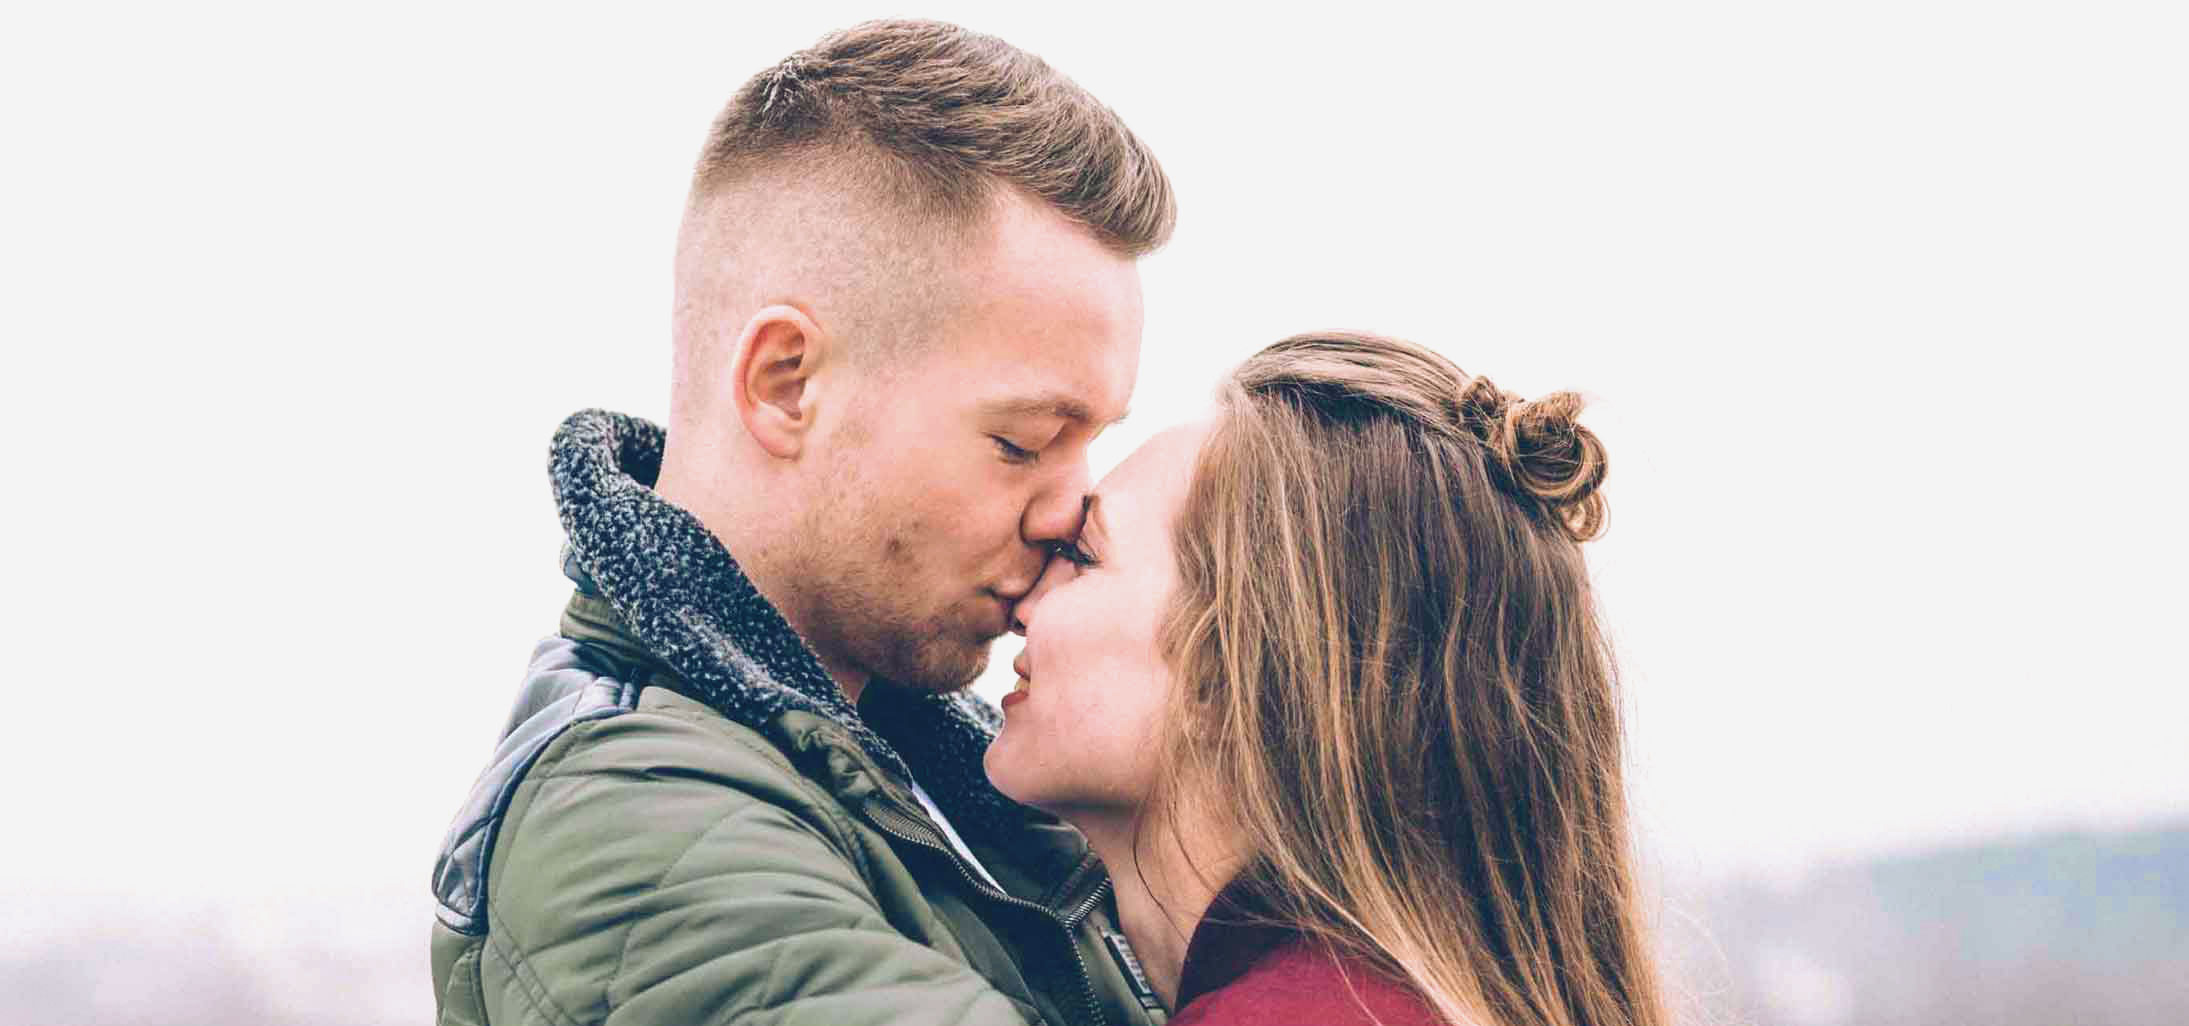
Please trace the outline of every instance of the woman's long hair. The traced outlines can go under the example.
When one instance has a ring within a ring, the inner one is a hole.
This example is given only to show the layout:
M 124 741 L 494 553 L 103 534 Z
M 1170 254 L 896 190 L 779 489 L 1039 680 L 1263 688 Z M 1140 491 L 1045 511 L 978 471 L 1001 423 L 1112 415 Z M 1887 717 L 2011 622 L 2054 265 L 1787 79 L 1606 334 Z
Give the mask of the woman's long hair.
M 1575 419 L 1582 401 L 1570 392 L 1525 402 L 1411 342 L 1336 332 L 1288 338 L 1252 357 L 1231 376 L 1175 531 L 1182 586 L 1166 626 L 1165 649 L 1180 677 L 1155 808 L 1179 809 L 1190 787 L 1220 782 L 1220 809 L 1249 847 L 1246 880 L 1278 917 L 1418 990 L 1448 1021 L 1502 1026 L 1660 1026 L 1665 1020 L 1655 967 L 1640 929 L 1622 774 L 1622 733 L 1612 663 L 1595 615 L 1580 545 L 1602 529 L 1605 450 Z

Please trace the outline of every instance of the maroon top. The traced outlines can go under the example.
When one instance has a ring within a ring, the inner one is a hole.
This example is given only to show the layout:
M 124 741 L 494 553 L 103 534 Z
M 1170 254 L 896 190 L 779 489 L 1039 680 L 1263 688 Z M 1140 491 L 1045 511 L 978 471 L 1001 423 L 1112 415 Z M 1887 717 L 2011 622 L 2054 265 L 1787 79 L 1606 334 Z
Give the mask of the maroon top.
M 1192 935 L 1183 967 L 1172 1026 L 1374 1026 L 1449 1026 L 1410 986 L 1387 978 L 1363 963 L 1326 952 L 1299 933 L 1277 926 L 1248 925 L 1257 919 L 1248 892 L 1236 882 L 1219 895 Z

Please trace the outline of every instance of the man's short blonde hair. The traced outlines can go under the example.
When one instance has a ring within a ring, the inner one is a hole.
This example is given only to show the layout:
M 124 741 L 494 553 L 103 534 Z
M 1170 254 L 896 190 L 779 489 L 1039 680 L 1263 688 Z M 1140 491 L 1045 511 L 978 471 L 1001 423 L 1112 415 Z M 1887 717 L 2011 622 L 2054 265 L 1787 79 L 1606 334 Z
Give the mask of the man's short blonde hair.
M 880 189 L 881 198 L 928 224 L 969 231 L 986 217 L 999 185 L 1021 189 L 1087 229 L 1107 248 L 1137 258 L 1165 243 L 1175 223 L 1172 187 L 1152 154 L 1109 108 L 1039 58 L 996 38 L 938 21 L 872 21 L 828 36 L 748 80 L 715 120 L 695 171 L 691 201 L 695 207 L 720 191 L 781 164 L 812 161 Z

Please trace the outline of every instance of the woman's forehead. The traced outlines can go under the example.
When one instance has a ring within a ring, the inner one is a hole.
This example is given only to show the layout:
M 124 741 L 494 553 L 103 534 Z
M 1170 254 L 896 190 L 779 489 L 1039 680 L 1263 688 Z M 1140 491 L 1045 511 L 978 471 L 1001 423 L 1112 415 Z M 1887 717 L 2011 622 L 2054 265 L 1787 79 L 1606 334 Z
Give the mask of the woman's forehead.
M 1199 453 L 1214 425 L 1213 419 L 1202 418 L 1169 427 L 1147 440 L 1105 478 L 1094 491 L 1093 508 L 1106 526 L 1117 527 L 1121 519 L 1139 520 L 1153 517 L 1166 524 L 1183 501 Z

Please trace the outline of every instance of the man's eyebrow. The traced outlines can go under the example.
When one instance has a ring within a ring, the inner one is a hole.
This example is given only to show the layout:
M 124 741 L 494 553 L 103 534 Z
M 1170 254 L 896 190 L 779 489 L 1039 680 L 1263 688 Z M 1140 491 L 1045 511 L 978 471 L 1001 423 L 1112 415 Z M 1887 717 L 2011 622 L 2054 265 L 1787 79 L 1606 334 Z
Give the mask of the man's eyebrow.
M 1047 416 L 1093 425 L 1097 420 L 1091 408 L 1078 399 L 1064 395 L 1051 393 L 1034 396 L 989 400 L 979 405 L 982 413 L 998 416 Z M 1108 422 L 1113 424 L 1125 419 L 1125 413 Z

